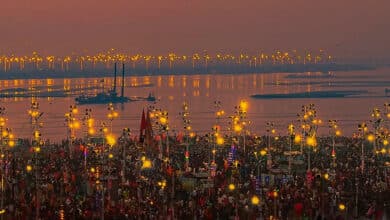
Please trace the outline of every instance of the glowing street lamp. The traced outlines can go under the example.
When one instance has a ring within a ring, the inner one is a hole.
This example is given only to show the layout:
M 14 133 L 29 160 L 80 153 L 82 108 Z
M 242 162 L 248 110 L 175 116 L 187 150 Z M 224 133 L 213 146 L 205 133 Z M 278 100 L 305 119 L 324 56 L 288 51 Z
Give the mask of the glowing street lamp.
M 236 187 L 233 183 L 232 183 L 228 185 L 228 189 L 231 191 L 234 191 Z
M 76 137 L 75 134 L 75 130 L 78 129 L 79 129 L 80 125 L 79 121 L 76 118 L 77 113 L 78 115 L 78 109 L 76 105 L 70 105 L 69 110 L 69 112 L 65 113 L 65 121 L 67 125 L 68 129 L 68 144 L 69 154 L 71 158 L 72 156 L 73 151 L 72 147 L 73 141 Z
M 268 142 L 267 147 L 267 166 L 271 165 L 272 163 L 271 146 L 271 134 L 275 134 L 276 132 L 276 131 L 274 127 L 274 123 L 272 122 L 267 122 L 266 125 L 266 129 Z
M 251 201 L 252 205 L 258 205 L 260 203 L 260 199 L 255 195 L 253 197 L 252 195 Z
M 289 163 L 288 167 L 289 173 L 291 173 L 292 159 L 292 147 L 294 143 L 294 139 L 296 138 L 295 135 L 295 128 L 293 124 L 291 124 L 293 123 L 289 124 L 288 129 L 288 133 L 290 137 L 289 144 Z
M 33 171 L 32 170 L 32 166 L 31 165 L 27 165 L 26 167 L 26 171 L 29 172 Z
M 364 172 L 365 164 L 364 146 L 364 140 L 366 133 L 368 130 L 366 123 L 363 122 L 358 125 L 358 129 L 361 133 L 362 140 L 361 143 L 361 169 L 362 173 Z M 372 136 L 370 139 L 374 139 Z
M 379 109 L 378 108 L 374 108 L 371 114 L 372 120 L 370 120 L 371 124 L 372 122 L 373 124 L 374 131 L 373 136 L 367 137 L 367 139 L 370 138 L 370 140 L 369 141 L 373 143 L 373 151 L 376 152 L 377 150 L 377 142 L 376 138 L 379 134 L 380 127 L 383 120 L 381 117 L 381 113 Z
M 116 138 L 113 134 L 110 134 L 106 135 L 106 141 L 108 145 L 112 148 L 116 143 Z
M 146 159 L 142 161 L 142 167 L 140 168 L 144 169 L 148 169 L 152 168 L 152 162 L 148 159 Z
M 38 154 L 40 151 L 40 147 L 42 144 L 41 138 L 41 134 L 38 128 L 42 125 L 39 121 L 39 120 L 43 113 L 40 112 L 39 107 L 39 103 L 32 100 L 31 107 L 30 105 L 30 109 L 28 112 L 30 116 L 33 133 L 34 137 L 33 138 L 32 144 L 34 148 L 35 156 L 35 185 L 36 193 L 35 198 L 37 203 L 39 201 L 38 178 Z M 39 206 L 36 206 L 36 219 L 38 219 L 39 215 Z
M 218 145 L 222 146 L 224 143 L 224 138 L 219 136 L 220 137 L 217 137 L 216 141 L 217 145 Z
M 108 112 L 107 116 L 110 121 L 110 132 L 112 132 L 112 125 L 113 127 L 112 123 L 113 125 L 112 121 L 118 117 L 119 115 L 117 111 L 115 111 L 115 109 L 112 103 L 109 103 L 108 108 L 107 107 Z
M 341 211 L 345 211 L 346 207 L 343 203 L 340 203 L 338 206 L 339 210 Z

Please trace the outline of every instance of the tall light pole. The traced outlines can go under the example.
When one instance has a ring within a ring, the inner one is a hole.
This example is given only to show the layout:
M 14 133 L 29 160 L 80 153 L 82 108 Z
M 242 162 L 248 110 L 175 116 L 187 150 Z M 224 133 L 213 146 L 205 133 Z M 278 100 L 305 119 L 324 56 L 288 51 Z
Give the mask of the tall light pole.
M 101 137 L 103 141 L 100 153 L 101 165 L 101 174 L 100 179 L 102 180 L 98 183 L 100 183 L 101 197 L 102 197 L 101 200 L 102 207 L 101 208 L 101 220 L 104 220 L 105 216 L 105 194 L 106 186 L 104 177 L 105 173 L 105 163 L 106 159 L 105 154 L 105 146 L 108 130 L 105 123 L 103 122 L 102 121 L 100 130 L 101 136 Z
M 126 148 L 130 142 L 131 131 L 130 128 L 124 128 L 122 132 L 121 141 L 122 139 L 122 170 L 121 174 L 122 180 L 121 178 L 122 184 L 125 184 L 127 182 L 126 177 Z
M 107 116 L 110 121 L 110 133 L 112 133 L 113 125 L 113 120 L 117 118 L 118 117 L 118 113 L 115 109 L 112 103 L 109 103 L 108 108 L 107 107 L 108 112 Z
M 75 130 L 79 128 L 80 127 L 80 123 L 79 122 L 76 118 L 76 116 L 78 113 L 78 109 L 76 105 L 70 105 L 69 110 L 69 112 L 65 113 L 65 121 L 68 128 L 68 146 L 69 154 L 70 158 L 72 158 L 73 150 L 73 142 L 76 136 L 75 135 Z
M 220 122 L 220 118 L 223 116 L 225 112 L 222 110 L 221 109 L 221 102 L 217 100 L 218 101 L 214 101 L 215 115 L 215 124 L 213 128 L 213 151 L 212 149 L 213 157 L 213 165 L 215 165 L 215 159 L 216 149 L 216 145 L 222 145 L 224 141 L 223 142 L 223 138 L 220 133 L 221 129 L 219 124 Z
M 311 148 L 317 146 L 317 140 L 316 138 L 318 126 L 323 122 L 321 120 L 317 118 L 317 113 L 314 104 L 310 104 L 308 105 L 303 105 L 302 107 L 301 114 L 298 114 L 299 120 L 301 122 L 302 132 L 302 140 L 308 147 L 309 145 L 308 154 L 308 169 L 306 170 L 310 171 L 311 169 L 311 163 L 310 159 L 311 155 Z M 303 143 L 302 144 L 301 147 L 303 151 Z
M 185 102 L 183 104 L 183 112 L 181 112 L 184 128 L 184 134 L 186 139 L 185 141 L 186 145 L 185 158 L 185 170 L 188 170 L 189 166 L 189 159 L 190 155 L 189 148 L 190 143 L 189 142 L 189 132 L 191 129 L 191 127 L 189 117 L 189 109 L 188 104 L 189 103 Z
M 331 156 L 333 160 L 333 162 L 331 166 L 330 166 L 332 169 L 332 174 L 335 175 L 335 170 L 337 165 L 336 162 L 336 156 L 335 143 L 335 139 L 336 137 L 341 135 L 341 131 L 338 129 L 337 120 L 330 120 L 328 121 L 329 129 L 330 129 L 329 132 L 332 138 L 332 149 Z
M 86 171 L 87 172 L 88 172 L 87 167 L 87 157 L 88 147 L 91 143 L 91 138 L 95 133 L 94 123 L 94 119 L 92 116 L 92 110 L 87 108 L 85 111 L 85 113 L 83 119 L 82 118 L 84 126 L 85 124 L 84 137 L 85 144 L 84 149 L 84 167 Z
M 28 112 L 30 117 L 31 126 L 33 131 L 33 136 L 32 145 L 34 150 L 35 156 L 35 165 L 34 169 L 35 171 L 35 175 L 36 201 L 36 214 L 35 218 L 39 220 L 39 198 L 38 171 L 38 153 L 40 152 L 42 143 L 40 130 L 38 129 L 42 126 L 39 120 L 40 118 L 43 114 L 43 112 L 40 112 L 39 107 L 39 103 L 33 100 L 31 104 L 30 109 Z
M 358 125 L 358 129 L 361 133 L 361 171 L 363 174 L 365 167 L 365 162 L 364 147 L 365 135 L 368 130 L 366 123 L 363 122 Z
M 289 138 L 289 159 L 288 168 L 289 174 L 291 174 L 292 164 L 292 147 L 294 143 L 295 135 L 295 128 L 293 124 L 291 124 L 293 123 L 289 124 L 288 128 Z
M 247 119 L 248 102 L 245 100 L 241 100 L 238 106 L 236 106 L 236 113 L 239 119 L 240 124 L 235 125 L 235 130 L 239 130 L 240 133 L 242 129 L 244 134 L 243 139 L 243 147 L 244 155 L 246 152 L 246 128 L 247 124 L 246 117 Z M 239 128 L 241 129 L 236 129 Z
M 267 167 L 268 169 L 271 168 L 272 164 L 271 144 L 271 135 L 273 135 L 277 132 L 276 131 L 274 127 L 274 123 L 272 122 L 267 122 L 266 124 L 267 142 Z
M 369 121 L 372 123 L 373 123 L 374 133 L 373 147 L 374 155 L 376 155 L 377 149 L 377 136 L 379 135 L 379 131 L 382 120 L 380 110 L 378 108 L 374 108 L 371 114 L 372 120 Z

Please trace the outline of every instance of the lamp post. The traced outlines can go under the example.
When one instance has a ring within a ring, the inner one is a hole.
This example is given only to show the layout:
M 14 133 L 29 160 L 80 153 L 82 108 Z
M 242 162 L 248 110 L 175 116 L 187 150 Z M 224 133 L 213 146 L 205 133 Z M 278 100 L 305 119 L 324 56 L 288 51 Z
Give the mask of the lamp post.
M 115 111 L 115 109 L 112 103 L 109 103 L 108 108 L 107 107 L 108 112 L 107 116 L 110 121 L 110 131 L 112 134 L 113 124 L 113 120 L 118 117 L 118 113 L 119 112 Z
M 331 156 L 333 160 L 333 162 L 331 166 L 332 170 L 332 174 L 335 175 L 335 170 L 337 165 L 336 163 L 336 159 L 335 142 L 335 137 L 341 135 L 341 131 L 338 129 L 337 120 L 330 120 L 328 121 L 329 129 L 330 129 L 329 132 L 332 138 L 332 149 Z
M 318 125 L 322 123 L 322 121 L 321 120 L 317 118 L 317 113 L 314 104 L 311 104 L 307 105 L 303 105 L 302 107 L 301 114 L 297 114 L 301 123 L 302 133 L 302 141 L 304 141 L 307 146 L 309 146 L 308 153 L 308 169 L 306 170 L 310 171 L 311 169 L 311 163 L 310 159 L 311 155 L 311 147 L 315 147 L 317 146 L 317 142 L 316 137 L 317 133 Z M 302 142 L 301 147 L 301 152 L 303 152 L 303 142 Z
M 122 184 L 123 184 L 127 182 L 126 177 L 126 148 L 130 142 L 131 130 L 128 128 L 124 128 L 122 134 L 121 138 L 122 144 L 122 170 L 121 174 L 122 180 L 121 178 Z
M 91 138 L 95 133 L 94 123 L 94 119 L 92 116 L 92 110 L 87 108 L 85 111 L 85 113 L 83 119 L 83 124 L 87 126 L 85 126 L 84 137 L 85 141 L 84 139 L 85 144 L 84 149 L 83 155 L 84 153 L 84 167 L 87 172 L 87 157 L 88 147 L 90 144 Z
M 290 136 L 289 145 L 289 159 L 288 168 L 289 174 L 291 174 L 292 164 L 292 147 L 294 143 L 295 133 L 295 128 L 293 124 L 291 124 L 293 123 L 289 124 L 288 128 L 289 138 Z
M 103 142 L 101 148 L 100 153 L 101 167 L 101 171 L 102 175 L 100 177 L 101 181 L 98 183 L 100 183 L 101 199 L 101 205 L 102 203 L 101 212 L 101 220 L 104 220 L 105 216 L 105 187 L 106 187 L 104 183 L 105 183 L 104 179 L 105 171 L 105 163 L 106 159 L 105 154 L 105 144 L 106 134 L 108 131 L 108 130 L 105 123 L 103 122 L 102 121 L 100 131 Z
M 362 140 L 361 143 L 361 171 L 363 174 L 365 167 L 365 162 L 364 147 L 365 135 L 368 130 L 366 123 L 363 122 L 358 125 L 358 129 L 361 133 Z
M 382 120 L 381 116 L 380 111 L 378 108 L 374 108 L 371 114 L 372 120 L 369 121 L 372 123 L 373 123 L 374 133 L 373 147 L 374 155 L 376 155 L 377 149 L 377 138 L 380 127 Z
M 39 129 L 42 124 L 38 121 L 43 114 L 43 112 L 40 112 L 39 107 L 39 103 L 33 100 L 31 104 L 30 109 L 28 112 L 30 116 L 31 125 L 33 132 L 33 136 L 32 145 L 34 150 L 35 160 L 35 168 L 34 166 L 35 174 L 35 179 L 36 199 L 36 213 L 35 218 L 39 220 L 39 198 L 38 171 L 38 153 L 39 153 L 41 149 L 40 148 L 42 144 L 41 138 L 41 134 Z
M 242 130 L 244 134 L 243 139 L 243 147 L 244 155 L 246 152 L 246 130 L 247 122 L 246 120 L 247 116 L 248 102 L 245 100 L 241 100 L 238 106 L 235 107 L 236 111 L 236 117 L 234 123 L 234 129 L 237 133 L 241 134 L 241 132 Z
M 169 159 L 170 154 L 169 147 L 169 137 L 168 130 L 169 132 L 168 116 L 168 112 L 160 109 L 155 109 L 154 107 L 154 118 L 156 119 L 156 123 L 158 127 L 159 131 L 161 135 L 164 133 L 166 134 L 166 154 L 167 156 L 165 161 L 168 163 L 169 162 L 170 162 L 172 167 L 173 167 L 173 161 Z M 172 216 L 174 213 L 174 207 L 173 200 L 175 192 L 175 172 L 172 173 L 171 186 L 171 202 Z M 160 138 L 160 145 L 159 145 L 161 150 L 160 153 L 162 153 L 162 142 L 162 138 Z M 162 155 L 163 154 L 161 154 L 160 158 L 161 160 Z
M 271 145 L 271 135 L 275 134 L 276 132 L 275 128 L 274 127 L 274 123 L 272 122 L 267 122 L 266 124 L 267 142 L 267 168 L 270 168 L 272 165 Z
M 258 164 L 257 165 L 257 178 L 259 182 L 259 183 L 260 193 L 259 191 L 261 198 L 263 194 L 262 189 L 262 179 L 261 175 L 262 169 L 261 171 L 262 167 L 262 164 L 264 156 L 266 156 L 267 152 L 267 151 L 263 149 L 259 151 L 260 156 L 255 150 L 255 156 L 257 160 Z
M 213 153 L 213 163 L 215 164 L 216 145 L 220 145 L 220 146 L 224 144 L 224 140 L 221 134 L 220 135 L 221 128 L 219 122 L 220 124 L 220 119 L 225 113 L 221 108 L 221 102 L 219 101 L 214 101 L 214 106 L 216 111 L 215 114 L 215 126 L 213 127 L 214 135 L 214 147 L 212 151 Z
M 65 121 L 68 128 L 68 145 L 69 155 L 71 159 L 72 157 L 73 150 L 72 147 L 73 141 L 75 138 L 75 130 L 79 128 L 80 126 L 80 124 L 76 118 L 77 117 L 75 117 L 78 112 L 78 110 L 77 106 L 73 105 L 70 105 L 68 113 L 65 113 Z
M 189 159 L 190 155 L 189 148 L 190 143 L 189 142 L 189 131 L 191 131 L 191 129 L 189 117 L 189 109 L 188 104 L 189 103 L 185 102 L 183 104 L 183 112 L 181 112 L 184 128 L 184 134 L 186 139 L 185 142 L 186 146 L 185 157 L 185 170 L 188 170 L 189 166 Z

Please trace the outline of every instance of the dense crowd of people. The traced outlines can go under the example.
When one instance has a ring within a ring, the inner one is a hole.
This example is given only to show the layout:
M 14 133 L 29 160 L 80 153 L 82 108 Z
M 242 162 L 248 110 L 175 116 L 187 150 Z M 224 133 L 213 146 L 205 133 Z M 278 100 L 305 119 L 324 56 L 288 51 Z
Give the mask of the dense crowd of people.
M 291 149 L 296 153 L 290 155 L 289 137 L 281 137 L 277 140 L 273 138 L 270 147 L 266 137 L 245 136 L 245 148 L 241 136 L 229 141 L 227 136 L 224 146 L 218 146 L 206 136 L 196 136 L 184 141 L 176 136 L 169 136 L 169 143 L 164 139 L 141 143 L 135 138 L 122 139 L 115 145 L 111 147 L 105 144 L 103 139 L 66 141 L 56 144 L 47 143 L 38 150 L 26 140 L 13 148 L 2 152 L 1 172 L 4 182 L 1 194 L 1 214 L 3 219 L 186 219 L 350 219 L 356 217 L 372 219 L 386 218 L 390 196 L 390 173 L 387 168 L 388 153 L 382 152 L 374 152 L 371 143 L 357 138 L 337 137 L 334 151 L 330 137 L 319 138 L 317 147 L 302 146 L 303 154 L 300 145 L 294 144 Z M 185 153 L 187 143 L 189 152 Z M 362 144 L 365 148 L 362 156 Z M 310 169 L 308 167 L 310 153 Z

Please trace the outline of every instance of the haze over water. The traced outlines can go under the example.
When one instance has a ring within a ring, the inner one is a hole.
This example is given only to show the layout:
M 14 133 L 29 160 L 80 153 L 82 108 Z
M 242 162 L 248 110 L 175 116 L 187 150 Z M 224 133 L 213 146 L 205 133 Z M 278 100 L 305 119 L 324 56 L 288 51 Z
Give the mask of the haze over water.
M 383 104 L 390 99 L 385 97 L 385 88 L 390 87 L 390 81 L 387 76 L 390 69 L 379 69 L 379 70 L 344 72 L 332 72 L 330 77 L 323 73 L 286 73 L 242 74 L 183 75 L 149 76 L 125 77 L 125 96 L 147 96 L 150 92 L 154 93 L 158 100 L 156 104 L 142 101 L 138 101 L 115 105 L 120 117 L 113 121 L 113 132 L 119 136 L 123 128 L 128 127 L 132 130 L 132 135 L 139 135 L 139 128 L 142 109 L 150 105 L 167 110 L 169 114 L 169 120 L 171 132 L 176 133 L 183 130 L 182 120 L 180 114 L 184 100 L 188 102 L 190 111 L 191 126 L 195 132 L 203 134 L 210 132 L 215 120 L 215 113 L 214 101 L 221 101 L 226 118 L 221 120 L 223 130 L 227 133 L 229 119 L 227 117 L 233 114 L 234 108 L 242 98 L 249 101 L 248 118 L 251 122 L 249 129 L 252 133 L 259 135 L 265 134 L 265 123 L 270 121 L 275 123 L 278 135 L 287 135 L 287 125 L 292 122 L 297 125 L 297 115 L 301 110 L 301 106 L 312 103 L 316 105 L 319 117 L 323 122 L 319 129 L 319 135 L 328 135 L 328 129 L 327 120 L 332 119 L 338 120 L 344 135 L 350 135 L 357 130 L 358 122 L 369 121 L 371 110 L 375 107 L 379 107 L 383 112 Z M 46 79 L 0 80 L 0 86 L 3 91 L 16 88 L 20 91 L 33 88 L 41 94 L 49 94 L 48 98 L 38 98 L 41 110 L 45 113 L 42 117 L 44 124 L 42 130 L 43 138 L 58 141 L 66 137 L 67 132 L 64 114 L 69 111 L 69 106 L 74 104 L 74 98 L 82 93 L 95 93 L 101 91 L 103 85 L 102 78 L 75 78 L 73 79 Z M 31 137 L 32 133 L 27 112 L 30 106 L 31 98 L 2 98 L 2 104 L 7 110 L 8 124 L 18 138 Z M 367 91 L 354 97 L 335 98 L 318 98 L 254 99 L 249 96 L 256 94 L 288 94 L 300 92 L 329 91 L 341 91 Z M 93 116 L 97 121 L 97 130 L 101 121 L 109 122 L 107 118 L 107 105 L 79 105 L 79 119 L 81 119 L 86 108 L 91 108 Z M 113 83 L 113 78 L 104 78 L 104 88 L 109 89 Z M 50 97 L 50 94 L 62 94 L 70 92 L 70 97 Z M 83 137 L 82 128 L 77 131 L 77 137 Z

